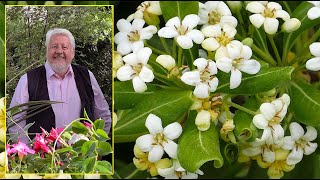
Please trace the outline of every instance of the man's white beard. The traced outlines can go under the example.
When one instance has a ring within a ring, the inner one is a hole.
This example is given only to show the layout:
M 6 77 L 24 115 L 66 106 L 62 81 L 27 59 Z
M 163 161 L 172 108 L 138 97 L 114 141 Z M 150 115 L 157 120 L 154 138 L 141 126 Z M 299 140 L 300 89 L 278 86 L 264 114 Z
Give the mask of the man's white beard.
M 68 68 L 69 64 L 63 63 L 65 64 L 62 64 L 59 62 L 55 63 L 52 63 L 54 64 L 49 63 L 54 72 L 59 73 L 57 74 L 62 73 L 66 73 L 66 72 Z

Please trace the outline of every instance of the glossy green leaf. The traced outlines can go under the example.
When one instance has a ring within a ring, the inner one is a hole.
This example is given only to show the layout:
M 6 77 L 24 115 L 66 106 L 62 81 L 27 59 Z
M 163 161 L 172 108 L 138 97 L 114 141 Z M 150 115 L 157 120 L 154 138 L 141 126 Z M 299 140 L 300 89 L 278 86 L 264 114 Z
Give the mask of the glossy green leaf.
M 302 81 L 297 81 L 299 82 L 293 82 L 291 83 L 290 94 L 291 100 L 289 108 L 292 110 L 297 120 L 307 125 L 315 126 L 320 125 L 320 90 L 319 90 L 313 86 L 307 83 Z
M 189 14 L 195 14 L 197 15 L 199 10 L 199 6 L 198 1 L 160 1 L 160 5 L 162 12 L 164 18 L 166 22 L 170 19 L 177 16 L 178 16 L 182 21 L 184 17 Z
M 109 138 L 107 133 L 102 129 L 98 129 L 96 132 L 99 136 L 99 141 L 103 141 L 111 139 Z
M 257 129 L 252 123 L 253 116 L 252 115 L 240 110 L 237 110 L 233 119 L 234 121 L 235 127 L 234 131 L 235 135 L 239 140 L 243 141 L 254 140 L 257 136 Z M 246 108 L 251 110 L 255 112 L 256 111 L 259 109 L 260 105 L 258 101 L 253 97 L 251 97 L 243 106 Z
M 104 156 L 109 154 L 112 153 L 112 148 L 110 144 L 111 143 L 105 142 L 99 142 L 98 144 L 97 151 L 100 156 Z
M 291 78 L 291 74 L 294 68 L 292 67 L 273 67 L 271 68 L 262 68 L 259 72 L 259 73 L 255 75 L 251 75 L 244 73 L 242 73 L 242 80 L 240 86 L 234 89 L 230 89 L 230 73 L 225 73 L 220 71 L 217 76 L 219 80 L 219 85 L 216 91 L 217 92 L 221 93 L 234 94 L 254 94 L 262 92 L 268 91 L 284 83 L 288 82 Z
M 111 174 L 112 172 L 112 165 L 107 161 L 97 161 L 95 166 L 95 170 L 99 172 L 100 173 L 107 174 Z
M 161 118 L 163 127 L 173 122 L 177 121 L 180 117 L 184 115 L 185 113 L 193 103 L 192 96 L 192 92 L 188 91 L 163 91 L 155 93 L 143 98 L 140 103 L 135 106 L 129 113 L 118 121 L 114 129 L 114 138 L 115 142 L 131 142 L 135 141 L 138 136 L 149 133 L 148 129 L 145 127 L 145 123 L 146 119 L 150 114 L 154 114 Z
M 82 146 L 81 149 L 81 153 L 85 156 L 90 154 L 94 152 L 96 148 L 97 144 L 96 142 L 90 140 L 90 141 L 85 142 Z
M 72 131 L 78 134 L 84 134 L 88 133 L 88 128 L 82 123 L 78 121 L 76 121 L 72 123 Z
M 85 159 L 83 163 L 83 169 L 85 173 L 87 173 L 92 172 L 95 166 L 96 161 L 96 157 L 90 157 L 86 159 Z
M 102 129 L 103 130 L 105 125 L 105 121 L 100 119 L 98 119 L 94 121 L 94 128 L 95 130 Z
M 67 148 L 62 148 L 55 151 L 55 153 L 59 154 L 62 153 L 73 151 L 72 148 L 73 147 L 65 147 Z
M 135 92 L 132 86 L 132 82 L 130 81 L 126 81 L 128 82 L 114 82 L 114 103 L 115 109 L 130 109 L 132 108 L 138 103 L 142 100 L 147 97 L 147 95 L 153 94 L 157 87 L 151 84 L 147 84 L 148 88 L 146 92 L 140 93 Z
M 197 126 L 195 124 L 195 118 L 198 112 L 194 111 L 191 111 L 188 118 L 186 127 L 185 127 L 181 136 L 179 139 L 178 154 L 178 158 L 181 165 L 185 169 L 190 172 L 194 172 L 200 168 L 204 164 L 209 161 L 215 160 L 214 165 L 217 169 L 223 165 L 224 161 L 220 152 L 219 137 L 217 128 L 213 123 L 208 130 L 203 132 L 198 130 Z

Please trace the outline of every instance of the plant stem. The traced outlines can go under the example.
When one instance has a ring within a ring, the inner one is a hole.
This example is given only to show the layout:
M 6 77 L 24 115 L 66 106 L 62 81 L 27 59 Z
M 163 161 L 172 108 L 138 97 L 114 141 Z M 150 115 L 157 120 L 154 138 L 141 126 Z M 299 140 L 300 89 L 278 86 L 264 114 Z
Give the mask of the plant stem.
M 171 54 L 168 46 L 164 38 L 162 37 L 160 37 L 160 40 L 167 54 L 170 55 Z
M 251 115 L 255 116 L 257 113 L 249 109 L 235 103 L 228 101 L 226 101 L 227 105 L 228 103 L 229 105 L 234 107 Z
M 304 56 L 302 57 L 296 58 L 289 62 L 289 65 L 292 65 L 296 63 L 297 62 L 301 62 L 302 65 L 305 61 L 306 60 L 313 58 L 312 57 L 310 53 L 308 56 Z
M 286 2 L 288 1 L 282 1 L 284 5 L 285 9 L 286 9 L 290 16 L 292 16 L 292 12 L 288 3 Z
M 135 169 L 133 172 L 126 177 L 124 178 L 126 179 L 130 179 L 140 171 L 139 169 Z
M 178 54 L 178 63 L 177 67 L 180 68 L 182 65 L 182 49 L 183 48 L 179 47 Z
M 279 65 L 281 64 L 281 60 L 278 50 L 276 46 L 272 35 L 267 35 L 269 40 L 271 44 L 273 49 L 276 56 L 277 61 Z
M 319 38 L 320 34 L 320 29 L 317 30 L 317 31 L 307 43 L 305 44 L 304 45 L 303 49 L 301 51 L 298 56 L 300 56 L 300 55 L 305 53 L 305 51 L 309 50 L 309 46 Z
M 163 54 L 167 54 L 167 53 L 157 49 L 157 48 L 154 47 L 150 45 L 146 42 L 144 42 L 145 46 L 150 47 L 148 48 L 152 49 L 152 51 L 160 55 Z
M 253 44 L 251 48 L 252 48 L 252 50 L 260 56 L 262 60 L 274 66 L 278 65 L 277 64 L 277 63 L 272 57 L 268 55 L 258 47 L 257 46 Z
M 31 141 L 32 141 L 28 135 L 28 133 L 26 131 L 25 132 L 23 128 L 12 119 L 12 117 L 8 118 L 19 128 L 20 128 L 27 137 L 31 143 Z
M 172 56 L 175 60 L 177 56 L 176 51 L 177 45 L 175 39 L 173 39 L 173 51 Z

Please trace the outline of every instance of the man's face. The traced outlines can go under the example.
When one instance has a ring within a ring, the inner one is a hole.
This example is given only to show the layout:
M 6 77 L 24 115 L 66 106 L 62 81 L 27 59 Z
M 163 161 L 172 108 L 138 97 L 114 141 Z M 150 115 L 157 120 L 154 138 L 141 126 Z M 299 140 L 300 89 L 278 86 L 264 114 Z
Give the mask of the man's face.
M 68 37 L 64 35 L 58 34 L 54 34 L 51 38 L 48 45 L 47 54 L 47 58 L 53 70 L 60 75 L 66 73 L 67 70 L 69 65 L 74 57 L 75 53 Z

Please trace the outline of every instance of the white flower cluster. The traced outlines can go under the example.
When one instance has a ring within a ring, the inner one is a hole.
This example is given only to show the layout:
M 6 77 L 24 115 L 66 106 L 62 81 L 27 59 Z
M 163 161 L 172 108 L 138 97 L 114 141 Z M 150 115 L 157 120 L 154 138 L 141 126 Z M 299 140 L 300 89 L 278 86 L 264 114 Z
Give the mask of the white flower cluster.
M 314 58 L 310 59 L 306 62 L 306 68 L 312 71 L 319 71 L 320 69 L 320 42 L 316 42 L 312 43 L 309 47 L 309 49 L 312 55 L 315 56 Z
M 281 178 L 283 175 L 283 171 L 287 172 L 292 170 L 296 164 L 302 160 L 303 154 L 308 155 L 314 152 L 317 147 L 317 143 L 312 143 L 311 141 L 315 140 L 317 136 L 317 132 L 315 128 L 311 126 L 306 127 L 307 131 L 306 134 L 300 124 L 293 122 L 290 124 L 289 129 L 292 136 L 284 136 L 284 130 L 281 123 L 285 116 L 290 102 L 290 98 L 287 94 L 283 94 L 281 97 L 274 100 L 270 103 L 263 103 L 260 107 L 260 113 L 253 117 L 253 124 L 259 129 L 263 129 L 263 133 L 261 138 L 258 138 L 254 141 L 247 144 L 242 152 L 245 155 L 257 160 L 258 165 L 263 168 L 268 168 L 268 175 L 272 178 Z
M 177 152 L 178 146 L 173 140 L 177 139 L 182 133 L 182 128 L 180 124 L 176 122 L 170 124 L 163 128 L 161 119 L 157 116 L 153 114 L 149 114 L 146 120 L 145 124 L 150 133 L 150 134 L 143 135 L 136 139 L 136 144 L 134 150 L 135 154 L 134 163 L 138 169 L 143 170 L 149 169 L 148 170 L 152 176 L 159 175 L 169 179 L 173 178 L 175 179 L 179 178 L 186 179 L 197 179 L 199 173 L 202 176 L 203 172 L 199 170 L 194 173 L 189 172 L 182 168 L 177 158 Z M 162 159 L 165 151 L 171 159 L 166 158 Z

